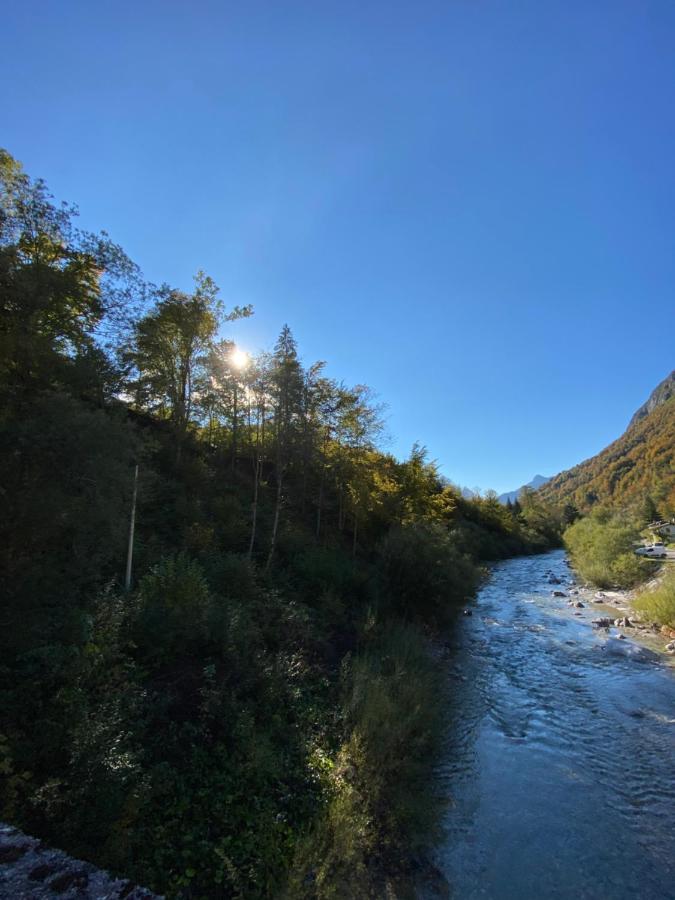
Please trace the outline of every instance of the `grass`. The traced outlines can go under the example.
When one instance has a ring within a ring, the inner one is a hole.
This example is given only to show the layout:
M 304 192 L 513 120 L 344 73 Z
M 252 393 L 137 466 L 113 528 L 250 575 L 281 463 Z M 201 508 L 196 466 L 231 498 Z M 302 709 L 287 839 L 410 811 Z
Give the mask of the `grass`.
M 326 769 L 329 799 L 323 814 L 301 848 L 291 877 L 287 897 L 311 897 L 316 899 L 403 896 L 391 883 L 399 877 L 406 882 L 402 862 L 432 843 L 439 826 L 441 803 L 434 789 L 434 772 L 444 731 L 443 696 L 439 670 L 420 631 L 414 625 L 397 623 L 384 628 L 343 670 L 344 741 Z
M 634 608 L 648 618 L 661 624 L 675 629 L 675 570 L 670 569 L 657 589 L 640 593 L 634 602 Z

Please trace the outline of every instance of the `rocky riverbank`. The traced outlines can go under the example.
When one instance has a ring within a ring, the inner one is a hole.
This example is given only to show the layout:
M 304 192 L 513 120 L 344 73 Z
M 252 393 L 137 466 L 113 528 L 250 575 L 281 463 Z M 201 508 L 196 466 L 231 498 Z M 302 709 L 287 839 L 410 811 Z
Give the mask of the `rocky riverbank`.
M 621 640 L 630 637 L 644 643 L 652 650 L 671 656 L 675 656 L 675 630 L 655 622 L 646 621 L 633 608 L 633 601 L 636 595 L 635 590 L 598 590 L 590 585 L 577 582 L 572 569 L 566 585 L 563 579 L 551 573 L 548 581 L 553 585 L 561 585 L 558 589 L 551 590 L 552 596 L 568 599 L 568 606 L 580 609 L 592 608 L 599 614 L 591 622 L 596 628 L 615 629 L 615 637 Z M 663 576 L 658 576 L 643 586 L 648 590 L 654 590 L 659 584 Z
M 57 897 L 61 900 L 161 900 L 163 899 L 125 879 L 118 879 L 88 863 L 70 857 L 61 851 L 49 848 L 41 841 L 27 835 L 13 827 L 0 823 L 0 898 L 15 900 L 52 900 Z

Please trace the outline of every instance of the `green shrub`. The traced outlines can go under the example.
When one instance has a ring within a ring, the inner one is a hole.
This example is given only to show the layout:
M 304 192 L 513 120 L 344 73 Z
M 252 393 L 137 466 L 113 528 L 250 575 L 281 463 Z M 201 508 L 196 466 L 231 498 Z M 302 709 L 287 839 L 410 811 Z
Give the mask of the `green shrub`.
M 351 740 L 364 749 L 362 768 L 373 812 L 390 841 L 410 847 L 428 839 L 429 832 L 436 819 L 432 795 L 432 767 L 438 751 L 443 725 L 440 673 L 420 632 L 411 625 L 395 624 L 388 627 L 374 645 L 355 657 L 348 682 L 345 704 L 347 718 L 353 728 Z
M 650 574 L 651 568 L 650 562 L 637 556 L 634 551 L 634 546 L 640 536 L 638 528 L 619 517 L 610 517 L 602 512 L 577 521 L 565 531 L 564 540 L 574 566 L 587 580 L 600 587 L 608 588 L 613 587 L 630 588 L 641 582 Z
M 417 627 L 394 623 L 373 639 L 371 644 L 343 666 L 343 713 L 346 729 L 344 742 L 326 772 L 329 803 L 313 832 L 301 848 L 291 879 L 291 896 L 310 896 L 320 898 L 385 896 L 382 879 L 400 869 L 401 862 L 435 838 L 442 802 L 434 788 L 434 770 L 440 750 L 444 727 L 442 678 Z M 311 892 L 306 890 L 308 871 L 311 879 Z
M 675 629 L 675 571 L 670 570 L 657 589 L 640 593 L 634 602 L 635 609 L 649 619 Z
M 209 590 L 201 565 L 182 553 L 174 557 L 165 558 L 143 577 L 138 588 L 138 607 L 134 631 L 135 641 L 145 656 L 161 661 L 171 657 L 183 655 L 192 651 L 205 641 L 207 634 L 207 620 L 210 602 Z
M 472 595 L 479 581 L 480 571 L 469 557 L 459 552 L 451 534 L 443 526 L 415 524 L 393 528 L 378 547 L 377 571 L 382 609 L 388 608 L 408 620 L 421 620 L 429 622 L 443 622 L 450 616 L 453 609 Z
M 338 548 L 311 547 L 298 554 L 293 560 L 291 575 L 294 587 L 311 603 L 329 590 L 341 596 L 348 596 L 360 587 L 360 579 L 351 558 Z

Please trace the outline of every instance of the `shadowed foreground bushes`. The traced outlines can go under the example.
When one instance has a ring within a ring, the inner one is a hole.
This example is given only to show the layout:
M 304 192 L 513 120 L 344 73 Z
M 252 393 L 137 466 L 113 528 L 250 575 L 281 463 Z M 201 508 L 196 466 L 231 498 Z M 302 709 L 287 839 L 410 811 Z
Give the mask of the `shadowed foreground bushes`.
M 475 561 L 458 550 L 456 538 L 444 528 L 431 524 L 415 524 L 392 529 L 379 545 L 377 567 L 381 592 L 381 605 L 386 611 L 410 621 L 432 622 L 438 624 L 446 623 L 458 605 L 473 594 L 478 584 L 480 573 Z
M 328 799 L 326 807 L 308 838 L 301 844 L 289 887 L 289 896 L 325 898 L 378 896 L 387 884 L 395 896 L 395 883 L 406 871 L 406 860 L 430 843 L 437 833 L 441 800 L 434 790 L 433 771 L 438 757 L 444 725 L 443 687 L 440 674 L 430 655 L 427 641 L 414 625 L 393 624 L 372 635 L 362 650 L 343 664 L 342 678 L 345 739 L 332 761 L 326 761 L 323 774 Z
M 0 534 L 0 817 L 66 851 L 181 900 L 280 897 L 287 887 L 292 896 L 383 896 L 385 884 L 434 833 L 433 767 L 441 726 L 442 693 L 423 636 L 442 626 L 477 585 L 480 559 L 543 548 L 558 540 L 561 516 L 531 495 L 507 509 L 492 495 L 468 498 L 446 481 L 420 444 L 403 460 L 379 449 L 383 413 L 368 387 L 330 379 L 322 362 L 304 365 L 289 326 L 283 326 L 273 350 L 242 359 L 231 339 L 230 323 L 253 312 L 248 306 L 225 309 L 213 280 L 198 272 L 192 291 L 147 285 L 137 268 L 105 234 L 91 235 L 74 226 L 74 208 L 54 203 L 42 181 L 32 181 L 8 152 L 0 150 Z M 133 495 L 137 499 L 132 591 L 121 591 Z

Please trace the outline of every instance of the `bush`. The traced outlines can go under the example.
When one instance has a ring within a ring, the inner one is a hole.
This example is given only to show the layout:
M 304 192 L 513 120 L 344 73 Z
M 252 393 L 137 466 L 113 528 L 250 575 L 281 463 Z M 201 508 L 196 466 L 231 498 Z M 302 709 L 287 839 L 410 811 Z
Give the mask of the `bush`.
M 441 678 L 425 640 L 416 628 L 410 625 L 396 624 L 388 627 L 374 645 L 355 657 L 348 682 L 345 706 L 348 721 L 352 724 L 352 741 L 363 748 L 362 774 L 370 797 L 370 806 L 389 842 L 412 849 L 427 840 L 436 816 L 431 791 L 433 764 L 438 752 L 443 728 Z
M 601 513 L 577 521 L 565 532 L 564 540 L 574 566 L 587 580 L 600 587 L 607 588 L 613 587 L 628 588 L 635 586 L 647 577 L 651 571 L 650 562 L 635 555 L 634 546 L 639 537 L 639 531 L 636 526 L 625 523 L 620 517 L 613 518 Z
M 656 621 L 671 628 L 675 628 L 675 571 L 670 571 L 658 587 L 654 590 L 641 592 L 633 603 L 635 609 L 651 620 Z
M 290 881 L 289 897 L 310 896 L 317 898 L 367 897 L 389 895 L 383 883 L 402 874 L 402 862 L 436 838 L 442 800 L 434 790 L 434 773 L 444 729 L 442 678 L 417 627 L 409 624 L 395 624 L 373 638 L 371 645 L 343 665 L 343 715 L 346 727 L 344 743 L 327 767 L 327 792 L 330 798 L 326 811 L 300 851 Z M 306 889 L 310 872 L 311 890 Z
M 182 553 L 174 557 L 165 558 L 143 577 L 138 588 L 138 607 L 134 631 L 135 640 L 144 655 L 159 661 L 186 654 L 197 648 L 207 637 L 207 620 L 210 602 L 209 590 L 201 565 Z
M 480 570 L 469 557 L 459 552 L 451 534 L 443 526 L 415 524 L 393 528 L 379 546 L 377 557 L 377 571 L 381 601 L 404 619 L 439 623 L 447 620 L 453 609 L 474 593 L 480 577 Z
M 310 603 L 316 603 L 317 599 L 329 591 L 346 598 L 358 591 L 361 586 L 361 579 L 352 559 L 343 550 L 337 548 L 313 547 L 298 554 L 293 561 L 290 576 L 294 588 Z

